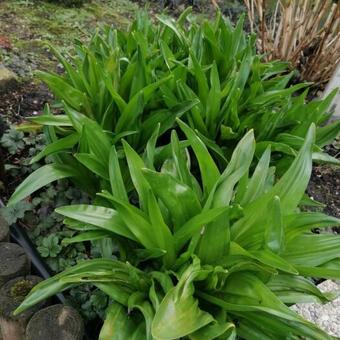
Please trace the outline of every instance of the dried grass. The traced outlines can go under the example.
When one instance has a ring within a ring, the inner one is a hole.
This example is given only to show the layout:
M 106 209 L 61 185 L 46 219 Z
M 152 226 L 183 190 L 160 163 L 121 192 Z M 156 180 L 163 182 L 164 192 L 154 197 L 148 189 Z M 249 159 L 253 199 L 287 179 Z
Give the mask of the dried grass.
M 265 0 L 243 0 L 247 8 L 251 31 L 258 33 L 258 48 L 260 52 L 265 54 L 265 59 L 270 60 L 277 59 L 290 61 L 292 67 L 296 67 L 300 72 L 300 77 L 305 80 L 312 81 L 320 85 L 328 81 L 340 60 L 340 2 L 335 3 L 330 0 L 278 0 L 276 4 L 269 15 L 268 5 Z

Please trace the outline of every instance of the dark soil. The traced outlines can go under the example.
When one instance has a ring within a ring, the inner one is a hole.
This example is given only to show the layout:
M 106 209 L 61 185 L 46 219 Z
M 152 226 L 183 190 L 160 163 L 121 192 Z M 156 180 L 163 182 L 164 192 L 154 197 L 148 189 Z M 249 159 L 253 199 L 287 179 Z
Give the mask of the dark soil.
M 52 96 L 45 85 L 41 84 L 37 84 L 33 82 L 23 82 L 18 85 L 14 90 L 4 93 L 0 94 L 0 116 L 9 124 L 15 124 L 20 123 L 27 117 L 36 115 L 40 113 L 44 106 L 44 104 L 51 101 L 53 97 Z
M 309 182 L 308 192 L 309 196 L 318 201 L 327 205 L 323 210 L 327 214 L 339 218 L 340 218 L 340 204 L 339 206 L 340 198 L 340 168 L 337 168 L 324 165 L 325 166 L 318 166 L 314 167 L 310 183 Z M 338 227 L 333 229 L 335 232 L 340 234 L 340 228 Z
M 320 165 L 313 168 L 312 176 L 307 190 L 308 194 L 315 200 L 325 204 L 327 206 L 322 210 L 327 214 L 339 218 L 340 218 L 340 168 L 338 167 L 327 165 Z M 334 143 L 330 145 L 325 147 L 325 151 L 332 156 L 340 160 L 340 154 L 339 141 L 335 141 Z M 340 227 L 332 228 L 334 232 L 340 234 Z

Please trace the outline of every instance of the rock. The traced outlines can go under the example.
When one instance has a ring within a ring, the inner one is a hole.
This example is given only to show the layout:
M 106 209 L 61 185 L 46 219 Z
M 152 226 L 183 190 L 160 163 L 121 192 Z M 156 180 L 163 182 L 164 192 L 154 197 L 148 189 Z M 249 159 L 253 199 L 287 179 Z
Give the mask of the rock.
M 2 93 L 6 92 L 11 89 L 15 86 L 17 82 L 17 78 L 16 74 L 2 65 L 0 65 L 0 93 Z
M 338 88 L 337 94 L 330 105 L 330 109 L 334 109 L 334 113 L 330 120 L 339 119 L 340 119 L 340 89 L 339 91 L 340 85 L 340 64 L 339 64 L 334 73 L 332 77 L 327 85 L 323 95 L 324 98 L 331 93 L 334 89 Z
M 25 252 L 21 247 L 16 244 L 3 242 L 4 243 L 0 243 L 0 287 L 5 283 L 10 280 L 16 277 L 26 275 L 30 272 L 30 262 Z
M 323 305 L 315 303 L 302 303 L 290 307 L 307 320 L 312 322 L 329 334 L 338 337 L 340 336 L 340 297 L 339 297 L 333 301 Z M 340 290 L 340 284 L 327 279 L 326 281 L 322 282 L 318 287 L 322 292 L 330 292 Z
M 20 304 L 35 285 L 43 280 L 41 277 L 35 276 L 29 276 L 18 277 L 9 281 L 2 286 L 0 290 L 0 325 L 1 333 L 4 339 L 14 339 L 19 340 L 24 339 L 24 336 L 27 323 L 34 313 L 38 311 L 44 304 L 44 301 L 23 312 L 13 317 L 13 312 Z
M 0 214 L 0 242 L 8 242 L 9 240 L 9 228 L 8 224 Z
M 41 310 L 32 317 L 27 326 L 25 340 L 47 339 L 54 340 L 82 340 L 84 335 L 84 328 L 83 321 L 78 312 L 72 307 L 59 304 L 60 305 L 54 305 Z

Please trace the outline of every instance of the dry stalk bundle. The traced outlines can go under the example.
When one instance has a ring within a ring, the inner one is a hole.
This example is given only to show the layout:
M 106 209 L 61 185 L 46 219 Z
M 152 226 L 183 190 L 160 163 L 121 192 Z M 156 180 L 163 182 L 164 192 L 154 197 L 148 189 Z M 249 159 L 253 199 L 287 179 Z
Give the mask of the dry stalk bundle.
M 292 67 L 296 67 L 300 71 L 300 75 L 302 79 L 315 82 L 320 85 L 328 81 L 340 60 L 340 2 L 335 3 L 331 0 L 278 0 L 274 6 L 269 11 L 269 5 L 267 1 L 263 0 L 244 0 L 245 4 L 247 8 L 251 31 L 258 33 L 258 41 L 257 46 L 260 52 L 265 54 L 265 59 L 270 60 L 277 59 L 289 61 Z

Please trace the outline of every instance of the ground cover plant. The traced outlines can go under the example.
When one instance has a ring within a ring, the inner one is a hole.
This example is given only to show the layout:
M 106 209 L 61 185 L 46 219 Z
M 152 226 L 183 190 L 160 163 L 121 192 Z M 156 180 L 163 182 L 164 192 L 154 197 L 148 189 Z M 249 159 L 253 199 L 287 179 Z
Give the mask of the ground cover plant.
M 76 232 L 65 227 L 62 216 L 54 212 L 55 207 L 71 204 L 89 203 L 88 197 L 67 180 L 61 180 L 47 186 L 27 200 L 23 200 L 12 206 L 0 208 L 0 215 L 11 225 L 17 222 L 25 230 L 40 255 L 47 264 L 53 273 L 58 273 L 75 264 L 82 259 L 102 257 L 100 241 L 93 241 L 90 248 L 81 243 L 73 244 L 63 244 L 62 239 L 72 237 Z M 43 165 L 43 160 L 30 165 L 30 159 L 41 151 L 46 144 L 44 134 L 27 134 L 13 128 L 5 130 L 0 142 L 6 157 L 6 175 L 0 176 L 6 188 L 0 184 L 1 196 L 6 195 L 6 189 L 20 183 L 21 179 Z M 103 316 L 108 300 L 107 296 L 89 285 L 71 289 L 67 301 L 77 308 L 86 321 Z M 47 156 L 46 163 L 50 162 Z
M 214 23 L 206 22 L 202 25 L 196 23 L 187 9 L 177 21 L 166 17 L 159 17 L 159 23 L 153 24 L 146 15 L 139 16 L 128 32 L 108 28 L 94 36 L 89 45 L 77 43 L 77 55 L 72 58 L 54 51 L 66 70 L 65 76 L 41 71 L 38 76 L 45 81 L 59 100 L 59 105 L 66 113 L 52 116 L 46 109 L 46 114 L 32 119 L 34 123 L 47 126 L 50 144 L 40 157 L 58 152 L 62 163 L 76 165 L 81 173 L 86 174 L 84 167 L 89 168 L 89 156 L 93 167 L 95 152 L 90 150 L 91 156 L 78 155 L 77 160 L 70 154 L 75 151 L 84 154 L 92 147 L 76 117 L 83 115 L 92 120 L 94 130 L 107 130 L 106 145 L 117 143 L 122 136 L 139 152 L 143 151 L 147 140 L 160 122 L 160 132 L 164 137 L 161 143 L 168 142 L 167 130 L 173 126 L 176 118 L 180 117 L 199 132 L 201 137 L 213 152 L 221 167 L 225 166 L 235 145 L 249 128 L 253 128 L 257 141 L 257 157 L 271 143 L 274 153 L 273 159 L 281 169 L 285 169 L 296 154 L 311 123 L 315 123 L 317 128 L 313 159 L 317 161 L 339 163 L 337 160 L 322 152 L 322 147 L 328 144 L 339 132 L 340 122 L 322 126 L 329 119 L 328 106 L 337 91 L 332 92 L 325 100 L 307 101 L 308 84 L 288 85 L 294 74 L 286 72 L 286 64 L 279 62 L 264 62 L 255 52 L 255 37 L 246 35 L 242 29 L 243 21 L 242 17 L 235 28 L 219 14 Z M 81 188 L 93 194 L 94 190 L 83 183 Z M 57 172 L 62 176 L 72 176 L 65 173 Z M 97 166 L 96 175 L 101 170 Z M 59 176 L 51 176 L 52 181 Z
M 81 262 L 77 265 L 36 286 L 16 312 L 17 313 L 58 292 L 85 283 L 92 283 L 114 300 L 108 310 L 100 338 L 107 339 L 112 337 L 158 339 L 174 339 L 186 337 L 193 339 L 211 339 L 219 337 L 233 339 L 237 336 L 247 339 L 297 338 L 303 336 L 313 339 L 328 339 L 332 338 L 287 308 L 291 303 L 311 301 L 328 302 L 333 296 L 320 292 L 309 277 L 340 278 L 338 251 L 340 238 L 334 235 L 314 234 L 310 231 L 314 226 L 322 227 L 340 223 L 338 219 L 314 212 L 301 212 L 298 208 L 308 183 L 312 167 L 312 153 L 315 136 L 315 125 L 309 128 L 304 144 L 288 170 L 278 181 L 274 180 L 273 169 L 270 165 L 270 146 L 264 151 L 255 169 L 251 169 L 256 146 L 253 131 L 249 131 L 238 144 L 227 167 L 221 173 L 200 137 L 183 122 L 177 121 L 190 146 L 190 150 L 180 146 L 176 131 L 172 132 L 169 156 L 160 168 L 153 162 L 156 149 L 151 139 L 144 160 L 124 141 L 123 147 L 135 194 L 129 194 L 120 169 L 120 160 L 114 145 L 111 149 L 110 190 L 97 193 L 103 204 L 65 206 L 57 209 L 71 229 L 79 231 L 79 235 L 63 241 L 68 243 L 112 237 L 117 246 L 118 261 L 109 257 Z M 197 160 L 200 176 L 193 175 L 191 165 Z

